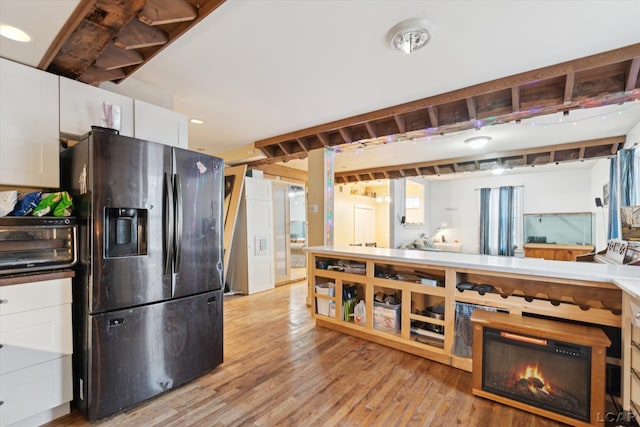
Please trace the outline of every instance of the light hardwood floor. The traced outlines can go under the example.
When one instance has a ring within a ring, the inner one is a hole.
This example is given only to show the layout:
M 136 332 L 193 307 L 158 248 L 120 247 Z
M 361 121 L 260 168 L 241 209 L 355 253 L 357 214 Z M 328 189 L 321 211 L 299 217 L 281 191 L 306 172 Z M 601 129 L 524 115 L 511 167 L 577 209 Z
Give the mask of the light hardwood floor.
M 225 362 L 209 374 L 124 412 L 97 422 L 97 426 L 376 426 L 560 426 L 556 422 L 471 395 L 471 374 L 466 372 L 383 346 L 322 328 L 316 328 L 305 302 L 307 284 L 299 283 L 248 296 L 226 297 L 224 304 Z M 47 426 L 84 426 L 91 425 L 75 410 L 69 415 L 52 422 Z

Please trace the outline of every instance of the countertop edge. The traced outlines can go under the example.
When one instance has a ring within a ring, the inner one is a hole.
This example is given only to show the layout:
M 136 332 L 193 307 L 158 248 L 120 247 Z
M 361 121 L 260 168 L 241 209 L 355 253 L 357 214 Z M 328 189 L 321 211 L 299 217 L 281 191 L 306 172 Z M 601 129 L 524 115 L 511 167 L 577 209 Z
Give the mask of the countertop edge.
M 13 275 L 5 277 L 0 277 L 0 286 L 4 286 L 37 282 L 51 280 L 74 277 L 75 275 L 74 270 L 66 269 L 67 270 L 50 271 L 38 273 L 24 274 Z

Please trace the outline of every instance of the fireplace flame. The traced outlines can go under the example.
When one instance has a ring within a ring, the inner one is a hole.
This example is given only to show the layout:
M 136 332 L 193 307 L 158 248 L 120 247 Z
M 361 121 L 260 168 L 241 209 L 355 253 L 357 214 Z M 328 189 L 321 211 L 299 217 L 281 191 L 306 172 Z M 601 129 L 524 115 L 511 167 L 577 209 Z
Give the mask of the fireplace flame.
M 528 387 L 532 394 L 536 395 L 539 393 L 543 393 L 549 395 L 551 388 L 549 384 L 545 380 L 542 374 L 537 365 L 527 365 L 524 371 L 519 374 L 519 378 L 528 382 Z

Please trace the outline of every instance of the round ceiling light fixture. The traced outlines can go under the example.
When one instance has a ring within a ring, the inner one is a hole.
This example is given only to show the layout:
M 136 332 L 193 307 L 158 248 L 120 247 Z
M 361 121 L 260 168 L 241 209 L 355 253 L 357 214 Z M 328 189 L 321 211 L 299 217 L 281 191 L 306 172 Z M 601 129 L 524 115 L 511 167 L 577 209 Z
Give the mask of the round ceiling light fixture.
M 430 41 L 431 37 L 428 28 L 428 22 L 426 19 L 418 18 L 413 18 L 401 22 L 391 28 L 387 34 L 387 39 L 390 43 L 392 47 L 404 53 L 409 54 L 425 46 Z
M 475 149 L 483 147 L 491 140 L 491 137 L 487 136 L 477 136 L 475 137 L 469 138 L 464 141 L 464 143 L 468 144 L 470 147 Z
M 16 27 L 10 25 L 4 24 L 0 24 L 0 35 L 11 40 L 22 42 L 31 42 L 31 37 L 27 33 L 20 29 Z

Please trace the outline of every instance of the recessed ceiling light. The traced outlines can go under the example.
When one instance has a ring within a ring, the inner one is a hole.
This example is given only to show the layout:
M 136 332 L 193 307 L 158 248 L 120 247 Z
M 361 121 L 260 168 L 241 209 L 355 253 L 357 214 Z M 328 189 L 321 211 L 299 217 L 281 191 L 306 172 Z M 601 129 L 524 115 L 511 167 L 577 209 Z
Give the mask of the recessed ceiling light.
M 202 119 L 192 118 L 191 120 L 190 118 L 190 123 L 200 125 L 204 124 L 204 121 Z
M 425 46 L 430 40 L 430 34 L 428 30 L 428 21 L 421 18 L 413 18 L 401 22 L 391 28 L 387 34 L 387 39 L 390 43 L 392 47 L 404 53 L 409 54 Z
M 19 28 L 4 24 L 0 24 L 0 36 L 16 41 L 21 42 L 30 42 L 31 38 L 28 34 Z
M 477 136 L 475 137 L 469 138 L 464 141 L 467 144 L 471 147 L 475 149 L 480 148 L 486 145 L 491 139 L 491 137 L 487 136 Z

